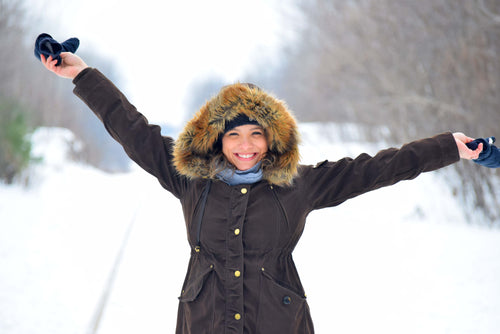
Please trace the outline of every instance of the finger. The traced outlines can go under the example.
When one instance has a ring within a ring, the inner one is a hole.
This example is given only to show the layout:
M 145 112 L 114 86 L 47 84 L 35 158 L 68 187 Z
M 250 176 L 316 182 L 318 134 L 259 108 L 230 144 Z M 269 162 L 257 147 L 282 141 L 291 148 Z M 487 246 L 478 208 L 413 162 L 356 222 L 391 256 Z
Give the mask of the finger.
M 41 56 L 41 60 L 43 65 L 48 69 L 49 67 L 49 60 L 46 56 L 42 55 Z
M 45 61 L 44 64 L 46 68 L 50 70 L 51 66 L 51 56 L 50 56 L 46 58 L 45 57 Z
M 50 70 L 50 60 L 49 62 L 50 57 L 48 58 L 42 55 L 41 56 L 42 64 L 48 69 Z
M 483 145 L 484 144 L 480 143 L 477 148 L 473 151 L 471 151 L 471 159 L 477 159 L 482 151 Z
M 469 137 L 465 136 L 465 142 L 468 143 L 469 143 L 475 140 L 474 138 Z
M 61 54 L 60 52 L 60 57 L 62 61 L 65 61 L 66 57 L 67 59 L 68 52 L 62 52 Z
M 49 56 L 48 61 L 49 65 L 52 70 L 56 68 L 55 67 L 58 61 L 57 59 L 53 59 L 52 56 Z
M 462 134 L 461 138 L 460 139 L 465 143 L 469 143 L 475 140 L 475 139 L 465 135 L 466 134 Z

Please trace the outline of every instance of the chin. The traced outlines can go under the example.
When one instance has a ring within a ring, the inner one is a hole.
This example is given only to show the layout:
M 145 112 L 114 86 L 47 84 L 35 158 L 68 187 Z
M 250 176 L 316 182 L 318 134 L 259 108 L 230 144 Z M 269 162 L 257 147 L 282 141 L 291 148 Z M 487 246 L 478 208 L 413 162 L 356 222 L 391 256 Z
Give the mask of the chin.
M 258 162 L 259 161 L 244 163 L 242 163 L 238 161 L 238 162 L 232 164 L 238 169 L 238 170 L 243 171 L 247 170 L 255 166 Z
M 254 164 L 250 165 L 235 165 L 235 166 L 238 170 L 243 171 L 247 170 L 253 167 L 254 166 L 256 165 Z

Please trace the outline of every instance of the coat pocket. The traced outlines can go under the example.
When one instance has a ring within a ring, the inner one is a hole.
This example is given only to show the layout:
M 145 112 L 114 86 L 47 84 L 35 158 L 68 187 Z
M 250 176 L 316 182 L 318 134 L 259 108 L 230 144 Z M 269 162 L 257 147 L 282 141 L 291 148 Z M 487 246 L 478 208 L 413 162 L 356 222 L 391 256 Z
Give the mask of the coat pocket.
M 264 270 L 262 270 L 259 308 L 259 312 L 257 322 L 257 332 L 261 334 L 274 333 L 303 334 L 303 314 L 307 306 L 305 298 L 279 282 Z
M 209 275 L 213 270 L 213 265 L 210 265 L 199 273 L 194 275 L 188 279 L 182 292 L 180 297 L 178 297 L 181 302 L 191 302 L 197 299 L 200 294 L 206 280 Z
M 213 266 L 211 265 L 191 272 L 189 274 L 180 297 L 179 298 L 180 302 L 179 309 L 176 333 L 214 334 L 214 314 L 215 310 L 214 299 L 214 283 Z

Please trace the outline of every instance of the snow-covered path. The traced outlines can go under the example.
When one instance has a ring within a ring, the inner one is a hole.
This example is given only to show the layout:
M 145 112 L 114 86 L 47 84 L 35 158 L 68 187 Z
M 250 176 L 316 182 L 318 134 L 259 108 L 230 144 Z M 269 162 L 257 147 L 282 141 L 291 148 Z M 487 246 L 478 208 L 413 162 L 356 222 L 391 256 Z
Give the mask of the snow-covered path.
M 90 333 L 100 301 L 128 228 L 131 232 L 97 330 L 101 334 L 156 333 L 174 333 L 177 299 L 185 273 L 189 253 L 180 205 L 176 199 L 161 188 L 153 178 L 141 171 L 118 175 L 109 175 L 85 166 L 77 165 L 56 157 L 48 159 L 37 171 L 39 178 L 28 191 L 15 186 L 0 186 L 0 334 L 71 334 Z M 500 328 L 500 231 L 466 224 L 458 206 L 438 173 L 430 173 L 417 179 L 361 196 L 336 208 L 321 210 L 310 215 L 304 236 L 293 254 L 307 294 L 317 333 L 461 333 L 497 334 Z M 313 145 L 306 135 L 302 160 L 312 162 L 327 157 L 333 159 L 369 148 L 356 145 Z

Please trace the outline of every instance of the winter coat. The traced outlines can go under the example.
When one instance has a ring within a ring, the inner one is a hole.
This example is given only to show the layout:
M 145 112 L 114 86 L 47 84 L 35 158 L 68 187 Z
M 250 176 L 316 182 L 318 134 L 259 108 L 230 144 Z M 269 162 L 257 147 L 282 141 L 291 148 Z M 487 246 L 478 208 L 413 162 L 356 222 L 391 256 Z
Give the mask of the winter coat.
M 407 144 L 400 148 L 383 150 L 374 156 L 363 154 L 354 159 L 348 158 L 332 162 L 326 160 L 315 165 L 295 165 L 295 143 L 276 142 L 273 151 L 289 152 L 285 161 L 279 160 L 285 169 L 286 176 L 280 176 L 278 167 L 270 166 L 270 175 L 258 183 L 232 186 L 212 178 L 207 170 L 203 178 L 184 174 L 178 170 L 191 169 L 183 163 L 190 163 L 179 147 L 191 144 L 186 142 L 174 144 L 174 139 L 160 135 L 160 127 L 149 123 L 110 81 L 95 69 L 86 69 L 74 79 L 75 87 L 74 91 L 100 118 L 111 135 L 118 141 L 133 160 L 158 179 L 161 185 L 179 199 L 182 205 L 191 251 L 191 255 L 185 280 L 180 293 L 176 334 L 218 334 L 247 333 L 270 334 L 283 333 L 308 334 L 314 332 L 306 296 L 292 258 L 292 252 L 303 231 L 307 215 L 313 210 L 335 206 L 357 195 L 404 180 L 413 179 L 421 173 L 443 167 L 460 160 L 454 138 L 449 132 Z M 191 126 L 206 121 L 211 124 L 217 121 L 201 111 L 187 126 L 179 140 L 196 141 L 196 137 L 185 133 L 194 130 Z M 203 146 L 198 142 L 195 169 L 203 172 Z M 296 129 L 284 129 L 285 133 L 279 133 L 267 141 L 294 137 Z M 219 132 L 205 129 L 209 138 L 200 138 L 215 143 Z M 212 182 L 205 204 L 202 198 L 208 180 Z M 174 165 L 174 145 L 176 149 L 178 169 Z M 214 148 L 207 143 L 205 153 Z M 283 120 L 290 125 L 294 126 L 294 120 Z

